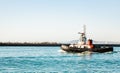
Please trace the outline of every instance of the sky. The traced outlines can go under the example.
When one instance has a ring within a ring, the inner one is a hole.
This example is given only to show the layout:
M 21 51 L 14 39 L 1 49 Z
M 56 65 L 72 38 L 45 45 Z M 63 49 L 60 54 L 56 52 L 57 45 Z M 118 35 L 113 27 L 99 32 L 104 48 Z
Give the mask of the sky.
M 100 41 L 115 41 L 119 42 L 120 40 L 120 0 L 0 0 L 0 42 L 47 42 L 45 41 L 58 42 L 67 41 L 79 39 L 79 35 L 78 32 L 81 32 L 84 24 L 86 25 L 87 30 L 87 38 L 92 38 L 93 40 Z

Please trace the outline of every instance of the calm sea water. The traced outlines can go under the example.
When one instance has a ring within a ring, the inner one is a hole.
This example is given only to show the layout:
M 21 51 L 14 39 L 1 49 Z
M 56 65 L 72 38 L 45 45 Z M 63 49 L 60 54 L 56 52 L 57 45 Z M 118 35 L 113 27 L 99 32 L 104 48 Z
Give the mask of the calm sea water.
M 115 47 L 114 50 L 114 52 L 102 53 L 92 53 L 92 54 L 88 52 L 83 53 L 79 53 L 75 54 L 62 52 L 60 51 L 60 47 L 0 47 L 0 73 L 120 73 L 120 48 Z

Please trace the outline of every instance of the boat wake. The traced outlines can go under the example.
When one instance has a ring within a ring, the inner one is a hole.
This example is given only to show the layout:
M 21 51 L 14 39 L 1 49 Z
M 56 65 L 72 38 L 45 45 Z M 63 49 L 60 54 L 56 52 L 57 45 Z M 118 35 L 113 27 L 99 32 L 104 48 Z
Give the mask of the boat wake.
M 61 53 L 65 53 L 67 52 L 61 49 L 57 51 Z

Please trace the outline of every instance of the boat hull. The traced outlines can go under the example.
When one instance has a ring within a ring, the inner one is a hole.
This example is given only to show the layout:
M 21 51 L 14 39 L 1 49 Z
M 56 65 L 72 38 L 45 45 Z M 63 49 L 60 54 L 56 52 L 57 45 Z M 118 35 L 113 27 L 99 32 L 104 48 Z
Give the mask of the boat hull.
M 96 52 L 102 53 L 105 52 L 113 51 L 113 47 L 98 47 L 90 49 L 91 48 L 80 48 L 74 47 L 70 47 L 66 45 L 62 45 L 61 48 L 63 50 L 67 52 L 72 52 L 76 53 L 74 52 L 78 53 L 85 52 L 85 51 Z

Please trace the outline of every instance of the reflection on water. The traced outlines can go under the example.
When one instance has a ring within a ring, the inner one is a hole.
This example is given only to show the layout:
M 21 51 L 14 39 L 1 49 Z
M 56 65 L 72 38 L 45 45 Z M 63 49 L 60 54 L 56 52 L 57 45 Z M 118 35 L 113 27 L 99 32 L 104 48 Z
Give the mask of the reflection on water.
M 48 72 L 57 73 L 91 73 L 119 73 L 120 71 L 120 51 L 119 53 L 120 48 L 115 48 L 114 52 L 100 53 L 93 53 L 89 52 L 77 53 L 78 54 L 72 53 L 64 53 L 59 51 L 60 49 L 60 47 L 0 47 L 0 72 L 4 72 L 2 73 L 9 72 L 23 73 L 26 72 L 38 72 L 43 73 L 45 72 L 50 73 Z

